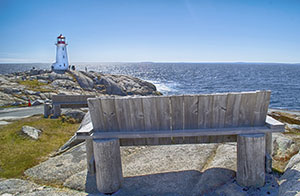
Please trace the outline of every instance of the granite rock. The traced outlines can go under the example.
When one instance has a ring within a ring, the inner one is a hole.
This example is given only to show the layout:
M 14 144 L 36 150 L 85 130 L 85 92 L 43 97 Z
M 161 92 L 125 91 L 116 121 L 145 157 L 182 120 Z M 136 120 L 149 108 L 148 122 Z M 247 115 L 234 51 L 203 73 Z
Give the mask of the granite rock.
M 37 140 L 42 132 L 41 131 L 41 130 L 35 128 L 30 126 L 23 126 L 21 130 L 22 133 L 26 135 L 32 139 Z

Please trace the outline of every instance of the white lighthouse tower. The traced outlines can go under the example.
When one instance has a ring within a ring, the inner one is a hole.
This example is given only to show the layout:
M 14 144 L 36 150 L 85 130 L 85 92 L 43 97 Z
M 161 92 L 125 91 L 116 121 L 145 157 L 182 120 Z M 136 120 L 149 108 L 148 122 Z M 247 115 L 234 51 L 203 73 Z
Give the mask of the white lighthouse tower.
M 61 34 L 57 37 L 57 41 L 56 46 L 57 46 L 56 57 L 56 62 L 52 64 L 52 70 L 55 71 L 65 71 L 69 69 L 69 66 L 67 53 L 67 49 L 66 47 L 67 45 L 65 41 L 65 37 Z

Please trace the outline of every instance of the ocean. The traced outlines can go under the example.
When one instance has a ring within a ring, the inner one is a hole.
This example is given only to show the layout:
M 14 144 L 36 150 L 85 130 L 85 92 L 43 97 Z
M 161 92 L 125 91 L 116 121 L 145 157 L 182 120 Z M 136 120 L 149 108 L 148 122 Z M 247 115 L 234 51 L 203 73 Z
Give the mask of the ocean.
M 234 92 L 258 90 L 272 90 L 270 107 L 274 108 L 296 110 L 300 110 L 300 64 L 258 63 L 154 63 L 146 62 L 144 63 L 81 63 L 75 64 L 77 70 L 85 70 L 85 66 L 90 71 L 96 71 L 104 73 L 129 75 L 149 81 L 156 85 L 157 89 L 165 95 L 190 94 L 201 94 L 221 92 Z M 33 67 L 40 69 L 50 69 L 50 64 L 0 64 L 0 73 L 3 74 L 29 70 Z

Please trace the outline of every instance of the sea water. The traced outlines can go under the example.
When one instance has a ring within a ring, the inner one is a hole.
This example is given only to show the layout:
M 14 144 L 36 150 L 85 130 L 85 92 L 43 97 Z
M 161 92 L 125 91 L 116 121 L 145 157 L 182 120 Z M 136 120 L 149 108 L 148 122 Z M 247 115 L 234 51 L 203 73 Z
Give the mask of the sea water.
M 165 95 L 184 94 L 198 94 L 222 92 L 234 92 L 258 90 L 272 90 L 270 107 L 275 108 L 289 109 L 296 110 L 300 110 L 300 64 L 246 63 L 81 63 L 77 63 L 75 69 L 80 70 L 96 71 L 104 73 L 129 75 L 149 81 L 156 85 L 157 89 Z M 3 74 L 28 70 L 34 67 L 38 69 L 49 69 L 51 64 L 0 64 L 0 73 Z

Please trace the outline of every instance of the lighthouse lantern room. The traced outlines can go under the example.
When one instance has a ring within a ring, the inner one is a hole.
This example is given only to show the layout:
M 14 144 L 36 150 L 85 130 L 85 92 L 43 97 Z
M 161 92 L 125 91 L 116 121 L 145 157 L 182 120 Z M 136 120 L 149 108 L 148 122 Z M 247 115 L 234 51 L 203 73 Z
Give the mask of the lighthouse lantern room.
M 66 46 L 67 46 L 65 39 L 65 37 L 61 34 L 57 37 L 57 41 L 56 46 L 57 46 L 56 55 L 56 62 L 52 64 L 52 70 L 55 71 L 65 71 L 69 69 L 69 65 L 68 61 L 67 50 Z

